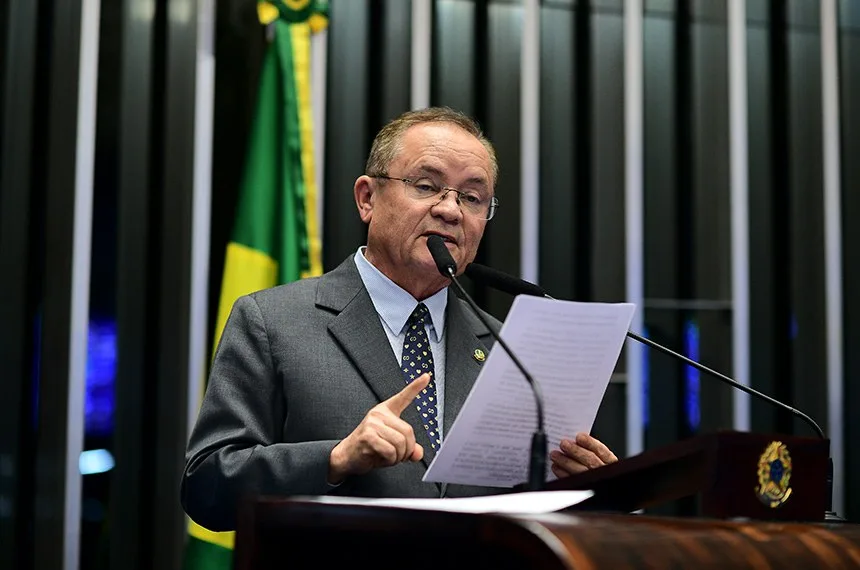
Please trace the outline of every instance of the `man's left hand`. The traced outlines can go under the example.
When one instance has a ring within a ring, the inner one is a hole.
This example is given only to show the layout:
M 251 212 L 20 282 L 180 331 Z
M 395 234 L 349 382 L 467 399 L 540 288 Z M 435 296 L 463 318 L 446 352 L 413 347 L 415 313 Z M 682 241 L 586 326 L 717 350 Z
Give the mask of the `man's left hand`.
M 562 439 L 559 448 L 550 452 L 551 470 L 557 477 L 562 478 L 611 463 L 617 462 L 617 458 L 608 447 L 597 439 L 585 433 L 578 433 L 574 439 Z

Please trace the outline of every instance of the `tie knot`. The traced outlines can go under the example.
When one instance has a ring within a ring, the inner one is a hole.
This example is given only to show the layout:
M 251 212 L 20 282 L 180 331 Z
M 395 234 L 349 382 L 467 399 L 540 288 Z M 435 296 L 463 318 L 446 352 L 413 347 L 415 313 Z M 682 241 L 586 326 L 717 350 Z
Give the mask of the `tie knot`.
M 425 304 L 419 303 L 411 314 L 409 319 L 409 323 L 416 324 L 424 324 L 429 321 L 432 322 L 429 312 Z

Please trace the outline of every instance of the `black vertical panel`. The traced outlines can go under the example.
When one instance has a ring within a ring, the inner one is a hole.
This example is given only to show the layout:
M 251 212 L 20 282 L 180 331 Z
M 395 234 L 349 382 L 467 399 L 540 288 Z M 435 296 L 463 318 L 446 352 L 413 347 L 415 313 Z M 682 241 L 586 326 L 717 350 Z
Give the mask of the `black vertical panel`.
M 777 288 L 775 251 L 780 242 L 775 242 L 776 237 L 771 204 L 771 195 L 774 184 L 772 163 L 773 145 L 772 125 L 775 118 L 771 112 L 776 88 L 771 73 L 771 37 L 769 11 L 765 8 L 749 16 L 747 36 L 748 126 L 749 248 L 750 302 L 750 382 L 753 387 L 768 394 L 777 395 L 777 387 L 780 383 L 776 373 L 777 354 L 786 355 L 778 347 L 774 326 L 776 306 L 773 300 L 773 292 Z M 753 399 L 751 403 L 751 430 L 757 432 L 771 432 L 775 430 L 776 412 L 773 406 Z
M 693 111 L 693 68 L 692 17 L 690 0 L 677 0 L 673 32 L 675 37 L 675 81 L 673 86 L 675 95 L 675 129 L 674 148 L 676 159 L 675 184 L 675 247 L 677 263 L 675 300 L 685 303 L 692 299 L 696 282 L 693 267 L 695 255 L 694 238 L 697 222 L 694 216 L 697 198 L 693 187 L 695 171 L 693 146 L 694 142 L 695 117 Z M 692 433 L 688 407 L 691 397 L 686 367 L 679 366 L 680 386 L 676 410 L 679 426 L 679 437 L 684 437 Z M 679 305 L 673 311 L 675 333 L 679 341 L 675 343 L 675 348 L 684 349 L 692 316 L 687 307 Z
M 581 253 L 589 248 L 576 248 L 578 202 L 575 197 L 577 193 L 576 160 L 571 159 L 579 154 L 581 136 L 576 126 L 577 110 L 580 106 L 580 96 L 575 64 L 579 44 L 576 34 L 577 11 L 570 5 L 543 4 L 541 8 L 540 39 L 540 161 L 539 282 L 554 298 L 577 299 L 574 282 Z
M 625 165 L 624 102 L 624 22 L 622 8 L 594 10 L 581 19 L 582 41 L 577 44 L 589 58 L 578 57 L 577 77 L 586 79 L 580 93 L 587 101 L 577 121 L 577 132 L 580 143 L 577 162 L 582 176 L 577 177 L 578 183 L 588 186 L 577 193 L 577 220 L 588 217 L 576 242 L 587 246 L 576 248 L 577 258 L 585 251 L 591 252 L 584 261 L 590 264 L 586 272 L 577 263 L 579 298 L 591 301 L 619 302 L 626 299 Z M 626 448 L 626 384 L 618 381 L 624 376 L 616 373 L 607 390 L 594 426 L 594 433 L 619 456 L 624 456 Z M 623 348 L 615 372 L 623 372 L 626 368 L 626 352 Z M 581 196 L 587 192 L 588 196 L 584 201 Z
M 193 0 L 170 1 L 166 15 L 164 67 L 163 140 L 161 150 L 163 173 L 160 201 L 160 231 L 156 241 L 159 259 L 158 292 L 158 309 L 157 348 L 159 356 L 156 379 L 157 393 L 155 416 L 150 421 L 153 452 L 153 509 L 151 536 L 152 568 L 177 568 L 181 566 L 185 536 L 185 516 L 176 498 L 184 463 L 185 443 L 187 439 L 191 261 L 193 206 L 194 126 L 197 23 L 197 3 Z
M 520 237 L 521 164 L 520 139 L 521 135 L 520 116 L 521 46 L 523 19 L 523 10 L 522 6 L 501 2 L 490 2 L 487 8 L 487 57 L 485 61 L 487 77 L 486 114 L 485 128 L 496 149 L 499 166 L 499 179 L 495 190 L 501 205 L 499 212 L 487 226 L 481 247 L 483 259 L 487 264 L 512 274 L 520 274 Z M 504 318 L 512 302 L 512 296 L 496 291 L 489 291 L 484 307 L 497 318 Z
M 490 95 L 490 66 L 489 59 L 492 48 L 490 44 L 490 26 L 489 5 L 491 0 L 471 0 L 474 5 L 474 24 L 472 32 L 472 47 L 471 51 L 473 74 L 472 81 L 473 85 L 471 105 L 473 109 L 472 113 L 475 119 L 486 128 L 488 120 L 488 99 Z
M 410 109 L 411 83 L 411 42 L 412 38 L 411 3 L 398 0 L 386 0 L 384 4 L 384 25 L 383 29 L 384 47 L 382 58 L 383 75 L 381 85 L 383 91 L 380 103 L 382 123 L 386 123 Z M 427 22 L 423 25 L 430 26 L 432 22 Z
M 790 163 L 791 148 L 789 138 L 792 133 L 789 122 L 793 118 L 790 114 L 789 65 L 788 54 L 787 4 L 785 0 L 770 0 L 769 55 L 769 70 L 771 93 L 769 111 L 770 115 L 771 137 L 769 162 L 771 169 L 771 186 L 768 190 L 768 215 L 771 219 L 771 254 L 774 258 L 772 269 L 772 286 L 769 300 L 772 305 L 772 328 L 771 335 L 774 340 L 772 369 L 774 396 L 781 401 L 792 401 L 791 379 L 793 374 L 794 356 L 790 350 L 794 323 L 791 304 L 791 265 L 792 237 L 790 222 L 792 213 Z M 776 425 L 768 426 L 772 432 L 790 433 L 793 420 L 784 412 L 776 411 Z
M 148 276 L 153 268 L 151 262 L 150 227 L 152 216 L 149 194 L 154 181 L 150 172 L 151 124 L 155 30 L 155 11 L 144 17 L 136 13 L 136 0 L 126 0 L 121 11 L 122 44 L 119 83 L 119 101 L 117 212 L 116 303 L 117 327 L 117 364 L 115 386 L 115 416 L 113 450 L 115 462 L 111 486 L 110 508 L 112 524 L 110 536 L 110 568 L 135 570 L 145 568 L 149 549 L 142 530 L 147 528 L 152 500 L 147 482 L 146 459 L 142 451 L 147 447 L 144 414 L 152 408 L 151 392 L 156 371 L 153 355 L 156 347 L 149 342 L 149 303 L 152 292 Z
M 67 496 L 80 494 L 79 487 L 69 488 L 66 476 L 66 463 L 78 459 L 67 457 L 67 431 L 70 419 L 69 407 L 71 299 L 72 281 L 76 160 L 78 87 L 82 2 L 72 0 L 54 3 L 44 29 L 51 36 L 42 39 L 49 48 L 48 93 L 46 104 L 46 146 L 43 165 L 45 205 L 44 295 L 41 310 L 41 347 L 39 360 L 37 429 L 38 435 L 36 454 L 34 537 L 37 545 L 51 544 L 51 548 L 35 548 L 33 559 L 35 568 L 58 568 L 63 566 L 66 542 L 70 539 L 77 540 L 76 533 L 67 533 L 64 519 Z
M 0 501 L 5 506 L 0 518 L 0 568 L 27 568 L 30 564 L 29 554 L 33 544 L 31 529 L 33 472 L 31 426 L 29 415 L 33 371 L 32 364 L 33 339 L 38 288 L 35 265 L 30 220 L 34 213 L 31 207 L 31 153 L 34 127 L 32 115 L 35 103 L 37 3 L 27 0 L 12 0 L 3 6 L 2 37 L 2 104 L 0 113 L 0 272 L 4 277 L 0 282 L 0 323 L 0 361 L 3 367 L 3 397 L 0 402 Z
M 618 458 L 627 456 L 626 437 L 626 394 L 627 384 L 617 381 L 611 381 L 608 386 L 600 405 L 592 430 L 592 434 L 610 448 Z
M 603 97 L 601 89 L 605 77 L 623 69 L 623 65 L 613 70 L 602 70 L 600 63 L 594 61 L 600 53 L 611 50 L 614 38 L 604 38 L 597 32 L 599 15 L 594 14 L 589 1 L 578 2 L 575 14 L 575 48 L 572 74 L 578 90 L 572 126 L 577 142 L 570 162 L 574 164 L 573 193 L 575 205 L 569 216 L 574 243 L 577 247 L 571 265 L 575 268 L 573 272 L 573 298 L 588 302 L 594 298 L 594 261 L 597 257 L 594 250 L 594 203 L 597 199 L 594 184 L 595 161 L 601 158 L 593 147 L 602 137 L 602 118 L 595 117 L 595 103 L 599 104 Z M 614 110 L 623 112 L 623 105 Z
M 476 34 L 476 11 L 475 2 L 468 0 L 437 0 L 434 5 L 433 52 L 431 66 L 431 104 L 449 106 L 470 115 L 475 116 L 476 63 L 474 38 Z
M 700 309 L 691 315 L 695 328 L 690 329 L 685 345 L 698 343 L 698 358 L 711 367 L 732 375 L 731 265 L 731 235 L 729 175 L 728 42 L 725 0 L 692 3 L 691 39 L 692 93 L 692 185 L 689 190 L 694 196 L 691 214 L 695 221 L 692 242 L 693 297 Z M 733 390 L 712 378 L 701 375 L 697 394 L 693 388 L 688 391 L 689 413 L 693 428 L 706 432 L 733 426 Z M 700 417 L 694 417 L 697 409 Z
M 590 146 L 591 176 L 580 181 L 590 183 L 590 205 L 585 205 L 591 215 L 589 242 L 592 250 L 590 284 L 587 300 L 617 302 L 626 299 L 625 250 L 625 213 L 624 70 L 624 20 L 621 11 L 596 12 L 591 18 L 591 76 L 589 113 L 590 123 L 584 133 L 590 136 L 583 145 Z
M 335 0 L 330 3 L 330 26 L 328 32 L 328 67 L 326 124 L 324 239 L 324 266 L 326 270 L 333 269 L 366 240 L 366 230 L 357 213 L 352 194 L 355 179 L 362 173 L 373 136 L 367 118 L 369 106 L 369 82 L 367 70 L 377 62 L 369 62 L 367 49 L 370 26 L 368 19 L 370 5 L 367 0 Z
M 7 81 L 6 72 L 7 66 L 11 64 L 8 60 L 8 55 L 10 47 L 7 43 L 10 37 L 9 23 L 11 8 L 11 2 L 4 2 L 0 7 L 0 109 L 4 108 L 6 96 L 6 89 Z M 0 148 L 3 148 L 4 132 L 0 129 Z M 3 188 L 0 188 L 1 193 Z
M 827 424 L 827 391 L 825 283 L 825 250 L 824 239 L 821 68 L 819 5 L 817 1 L 793 0 L 789 3 L 790 11 L 787 53 L 789 98 L 788 119 L 789 161 L 787 165 L 790 195 L 790 265 L 792 320 L 791 324 L 793 364 L 791 385 L 793 402 L 823 425 Z M 793 434 L 814 435 L 804 422 L 794 419 Z
M 692 15 L 690 0 L 676 0 L 673 34 L 675 38 L 675 123 L 674 147 L 676 158 L 675 180 L 676 184 L 675 248 L 678 264 L 676 275 L 676 287 L 675 300 L 684 303 L 693 298 L 696 280 L 693 269 L 695 255 L 694 238 L 697 221 L 694 216 L 697 198 L 693 189 L 695 170 L 693 159 L 694 131 L 696 124 L 693 109 L 693 68 Z M 696 396 L 688 376 L 688 368 L 675 363 L 675 367 L 679 374 L 679 389 L 675 402 L 678 439 L 686 437 L 693 433 L 694 420 L 690 404 Z M 686 352 L 692 315 L 687 307 L 679 306 L 671 311 L 676 337 L 681 340 L 674 345 Z M 693 514 L 694 504 L 692 498 L 684 498 L 675 505 L 662 507 L 665 512 L 675 512 L 679 514 Z
M 844 434 L 846 459 L 845 463 L 846 509 L 842 515 L 854 521 L 860 519 L 860 448 L 856 443 L 860 438 L 860 377 L 860 314 L 860 296 L 855 293 L 860 290 L 860 267 L 856 260 L 860 259 L 860 224 L 856 223 L 860 216 L 860 161 L 856 160 L 860 153 L 860 5 L 852 0 L 841 0 L 839 18 L 841 24 L 839 37 L 840 65 L 839 72 L 840 82 L 842 197 L 842 239 L 844 362 Z
M 368 140 L 372 138 L 383 119 L 383 108 L 385 67 L 386 37 L 385 31 L 387 19 L 384 4 L 385 0 L 368 0 L 367 25 L 366 38 L 367 60 L 366 77 L 366 98 L 367 104 L 364 110 L 364 124 L 368 134 Z M 353 46 L 354 50 L 359 46 Z
M 681 270 L 676 248 L 676 223 L 678 215 L 676 170 L 677 166 L 676 144 L 677 128 L 676 76 L 674 14 L 663 10 L 644 13 L 644 234 L 646 238 L 644 245 L 645 268 L 644 283 L 645 306 L 644 321 L 648 336 L 656 341 L 671 347 L 680 347 L 674 311 L 654 307 L 654 300 L 672 300 L 677 298 L 677 274 Z M 679 403 L 681 390 L 679 367 L 675 362 L 650 350 L 645 355 L 648 360 L 645 439 L 646 448 L 652 448 L 677 440 L 680 433 Z

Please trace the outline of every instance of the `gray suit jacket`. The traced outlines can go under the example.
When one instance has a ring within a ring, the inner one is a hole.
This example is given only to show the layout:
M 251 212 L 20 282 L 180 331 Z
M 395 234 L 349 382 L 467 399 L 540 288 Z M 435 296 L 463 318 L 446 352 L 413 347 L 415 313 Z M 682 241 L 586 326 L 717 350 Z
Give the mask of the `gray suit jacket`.
M 234 529 L 237 504 L 246 495 L 312 495 L 331 494 L 374 497 L 439 497 L 440 485 L 420 481 L 434 455 L 417 411 L 409 405 L 401 417 L 411 425 L 426 454 L 420 463 L 404 463 L 352 477 L 333 488 L 326 480 L 331 449 L 359 424 L 368 410 L 403 389 L 403 376 L 370 298 L 351 257 L 334 270 L 322 276 L 264 290 L 236 300 L 217 350 L 199 417 L 189 440 L 181 489 L 182 504 L 190 517 L 202 526 L 214 531 Z M 449 291 L 446 319 L 446 353 L 444 425 L 452 426 L 482 366 L 473 356 L 476 348 L 488 352 L 493 338 L 464 302 Z M 501 490 L 448 484 L 444 496 L 464 496 L 497 493 Z M 500 322 L 486 315 L 495 326 Z

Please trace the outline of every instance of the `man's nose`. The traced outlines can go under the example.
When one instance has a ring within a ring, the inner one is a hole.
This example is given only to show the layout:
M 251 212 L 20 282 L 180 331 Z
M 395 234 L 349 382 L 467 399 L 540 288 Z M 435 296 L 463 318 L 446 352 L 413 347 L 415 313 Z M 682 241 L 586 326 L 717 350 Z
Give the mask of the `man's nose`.
M 445 189 L 441 197 L 435 205 L 434 209 L 447 220 L 459 218 L 463 215 L 460 205 L 460 197 L 459 192 L 453 189 Z M 449 195 L 453 195 L 451 199 L 447 199 Z

